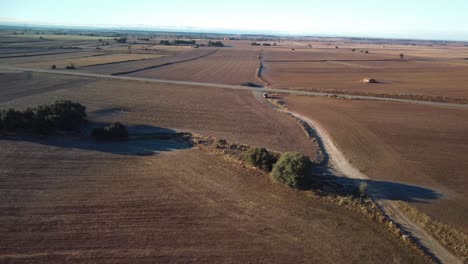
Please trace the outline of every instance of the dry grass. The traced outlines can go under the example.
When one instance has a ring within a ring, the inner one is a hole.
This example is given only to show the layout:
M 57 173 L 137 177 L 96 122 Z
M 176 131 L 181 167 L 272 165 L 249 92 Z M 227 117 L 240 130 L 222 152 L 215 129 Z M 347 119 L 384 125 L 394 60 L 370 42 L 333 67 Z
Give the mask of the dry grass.
M 462 231 L 452 226 L 443 223 L 437 220 L 433 219 L 426 214 L 418 210 L 407 203 L 399 201 L 399 206 L 405 211 L 408 216 L 421 226 L 446 247 L 455 253 L 462 258 L 464 262 L 468 261 L 468 235 Z

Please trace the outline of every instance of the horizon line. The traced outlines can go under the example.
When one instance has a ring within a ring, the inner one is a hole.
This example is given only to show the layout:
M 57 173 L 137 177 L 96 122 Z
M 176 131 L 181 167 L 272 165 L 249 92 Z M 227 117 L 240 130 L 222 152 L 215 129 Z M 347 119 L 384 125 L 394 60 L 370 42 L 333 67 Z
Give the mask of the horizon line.
M 367 35 L 339 33 L 332 34 L 316 33 L 294 33 L 271 30 L 263 30 L 227 29 L 214 29 L 179 26 L 159 26 L 137 25 L 124 26 L 118 25 L 74 25 L 58 24 L 38 22 L 24 22 L 2 21 L 0 19 L 0 27 L 31 27 L 36 28 L 45 27 L 55 29 L 71 29 L 94 30 L 107 30 L 130 31 L 155 32 L 180 33 L 208 34 L 225 35 L 252 35 L 282 37 L 329 38 L 346 38 L 350 39 L 354 38 L 358 39 L 381 40 L 396 40 L 419 41 L 452 42 L 457 42 L 468 43 L 468 40 L 458 39 L 431 38 L 415 37 L 371 36 Z

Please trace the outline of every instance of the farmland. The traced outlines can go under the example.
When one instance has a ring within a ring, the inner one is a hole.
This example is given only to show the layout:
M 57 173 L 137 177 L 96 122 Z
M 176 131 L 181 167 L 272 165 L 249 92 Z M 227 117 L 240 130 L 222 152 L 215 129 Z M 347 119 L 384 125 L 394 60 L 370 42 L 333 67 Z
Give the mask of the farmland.
M 390 51 L 370 49 L 371 53 L 365 54 L 358 51 L 354 52 L 350 48 L 330 49 L 315 49 L 298 49 L 294 51 L 285 49 L 265 51 L 265 73 L 264 78 L 270 83 L 272 87 L 294 89 L 362 94 L 386 96 L 393 96 L 405 98 L 421 98 L 425 100 L 455 101 L 468 102 L 468 96 L 465 79 L 468 69 L 468 62 L 462 58 L 468 55 L 457 50 L 448 49 L 448 51 L 434 50 L 430 52 L 419 52 L 411 50 L 398 50 L 404 53 L 407 59 L 400 60 L 395 51 Z M 360 82 L 365 78 L 376 78 L 380 83 L 371 85 Z
M 325 127 L 328 131 L 332 131 L 333 138 L 355 166 L 371 178 L 410 183 L 438 190 L 445 195 L 443 199 L 429 202 L 413 201 L 417 207 L 436 218 L 467 231 L 468 227 L 466 221 L 468 211 L 466 197 L 464 193 L 466 185 L 464 172 L 468 167 L 464 154 L 468 152 L 466 138 L 468 111 L 464 109 L 443 108 L 396 103 L 386 103 L 362 100 L 342 100 L 292 96 L 287 98 L 287 107 L 312 118 Z
M 1 206 L 4 213 L 0 216 L 2 236 L 0 259 L 10 263 L 54 263 L 73 262 L 134 263 L 136 258 L 140 263 L 201 261 L 210 263 L 243 261 L 288 262 L 330 261 L 336 263 L 347 263 L 354 261 L 369 263 L 382 259 L 415 263 L 425 263 L 397 240 L 381 230 L 378 225 L 355 217 L 352 213 L 342 208 L 319 202 L 270 182 L 265 174 L 241 168 L 221 158 L 192 149 L 167 152 L 150 157 L 124 156 L 98 151 L 49 146 L 36 143 L 2 141 L 2 165 L 1 188 L 9 191 L 2 192 Z M 4 165 L 14 163 L 18 157 L 26 161 L 20 167 Z
M 251 92 L 242 92 L 228 91 L 209 88 L 195 88 L 188 86 L 181 86 L 138 83 L 138 89 L 133 88 L 133 83 L 117 81 L 105 81 L 91 82 L 87 79 L 65 77 L 61 80 L 54 75 L 34 74 L 29 75 L 11 74 L 0 76 L 6 80 L 9 85 L 4 88 L 2 98 L 8 96 L 17 99 L 5 103 L 4 107 L 20 107 L 45 104 L 58 99 L 71 99 L 81 102 L 86 105 L 95 121 L 121 121 L 133 124 L 142 124 L 173 128 L 178 130 L 225 138 L 233 141 L 251 145 L 268 147 L 280 151 L 289 151 L 294 150 L 306 153 L 312 158 L 316 156 L 315 151 L 299 125 L 285 116 L 270 109 L 266 106 L 260 104 Z M 18 87 L 24 87 L 19 95 L 13 93 Z M 105 109 L 123 109 L 124 111 L 109 112 Z M 36 89 L 40 91 L 48 91 L 40 94 Z M 94 112 L 107 114 L 99 114 L 93 115 Z M 33 83 L 40 84 L 41 86 L 32 85 Z M 74 85 L 73 81 L 80 82 Z
M 165 67 L 136 72 L 130 76 L 164 79 L 188 81 L 239 85 L 245 82 L 258 82 L 255 75 L 258 65 L 258 61 L 259 51 L 250 49 L 223 49 L 203 58 L 185 63 L 172 65 Z
M 464 235 L 467 231 L 466 170 L 468 104 L 468 48 L 457 42 L 446 44 L 424 40 L 410 44 L 403 40 L 361 40 L 334 38 L 282 38 L 247 36 L 223 40 L 219 35 L 158 33 L 153 36 L 148 33 L 84 33 L 65 35 L 35 34 L 16 35 L 8 32 L 0 35 L 0 109 L 13 108 L 22 110 L 58 100 L 72 100 L 87 106 L 87 121 L 80 134 L 59 133 L 50 137 L 0 134 L 0 173 L 1 203 L 0 229 L 5 238 L 1 241 L 0 262 L 27 263 L 99 262 L 106 263 L 196 262 L 339 263 L 425 263 L 428 259 L 408 246 L 412 234 L 402 231 L 396 236 L 388 231 L 388 227 L 342 205 L 313 196 L 311 189 L 293 190 L 274 182 L 268 173 L 252 168 L 230 156 L 227 149 L 212 153 L 196 146 L 170 139 L 131 140 L 124 143 L 99 143 L 89 139 L 89 125 L 120 122 L 129 127 L 131 132 L 183 132 L 280 152 L 299 151 L 318 164 L 312 172 L 317 181 L 331 181 L 331 186 L 353 189 L 350 195 L 360 202 L 365 195 L 357 194 L 358 179 L 346 181 L 346 169 L 341 176 L 336 169 L 340 167 L 333 155 L 342 152 L 346 167 L 365 176 L 372 194 L 380 192 L 373 185 L 386 189 L 376 200 L 402 200 L 434 219 L 457 229 Z M 325 153 L 321 136 L 297 116 L 303 116 L 319 124 L 336 146 L 335 153 Z M 284 95 L 289 90 L 319 91 L 329 93 L 313 96 Z M 197 45 L 161 45 L 161 40 L 189 42 L 196 39 Z M 414 101 L 384 102 L 381 97 L 406 98 Z M 225 47 L 209 47 L 209 41 L 222 41 Z M 349 95 L 378 96 L 352 100 Z M 378 83 L 362 83 L 363 78 L 375 78 Z M 282 112 L 284 108 L 296 114 L 296 119 Z M 449 259 L 459 253 L 449 248 Z M 271 88 L 285 89 L 273 95 Z M 435 105 L 427 101 L 453 103 Z M 239 85 L 251 82 L 251 88 Z M 398 228 L 398 221 L 389 225 Z M 64 69 L 73 63 L 74 69 Z
M 71 58 L 67 59 L 55 60 L 51 60 L 28 63 L 21 64 L 17 65 L 21 67 L 32 68 L 45 68 L 47 69 L 54 65 L 58 68 L 64 68 L 67 66 L 72 65 L 78 68 L 91 66 L 112 64 L 133 61 L 139 61 L 149 59 L 153 59 L 161 57 L 161 55 L 155 54 L 127 54 L 123 53 L 119 54 L 105 54 L 93 55 L 86 57 Z

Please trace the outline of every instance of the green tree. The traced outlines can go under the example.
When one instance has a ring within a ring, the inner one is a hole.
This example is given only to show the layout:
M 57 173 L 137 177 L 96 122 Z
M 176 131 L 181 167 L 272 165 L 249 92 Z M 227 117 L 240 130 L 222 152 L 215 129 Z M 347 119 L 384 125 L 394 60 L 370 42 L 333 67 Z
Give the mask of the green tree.
M 306 179 L 307 173 L 311 165 L 309 158 L 301 153 L 295 152 L 287 152 L 282 154 L 280 158 L 273 168 L 272 173 L 273 177 L 280 182 L 290 187 L 297 188 L 301 187 L 306 183 Z

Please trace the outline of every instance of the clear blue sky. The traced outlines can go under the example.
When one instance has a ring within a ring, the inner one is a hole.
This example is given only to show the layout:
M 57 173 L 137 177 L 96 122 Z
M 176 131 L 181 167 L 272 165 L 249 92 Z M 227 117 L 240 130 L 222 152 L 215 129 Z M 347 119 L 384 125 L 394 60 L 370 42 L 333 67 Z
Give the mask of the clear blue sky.
M 132 1 L 106 0 L 0 0 L 0 22 L 33 23 L 61 25 L 102 26 L 132 27 L 141 26 L 173 29 L 225 30 L 237 30 L 253 32 L 271 32 L 301 34 L 317 34 L 386 37 L 397 37 L 468 40 L 468 0 L 338 0 L 334 1 L 296 0 L 285 1 L 239 0 L 224 1 L 206 0 L 187 1 L 177 0 L 136 0 Z

